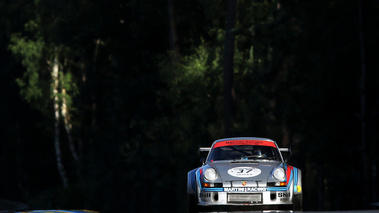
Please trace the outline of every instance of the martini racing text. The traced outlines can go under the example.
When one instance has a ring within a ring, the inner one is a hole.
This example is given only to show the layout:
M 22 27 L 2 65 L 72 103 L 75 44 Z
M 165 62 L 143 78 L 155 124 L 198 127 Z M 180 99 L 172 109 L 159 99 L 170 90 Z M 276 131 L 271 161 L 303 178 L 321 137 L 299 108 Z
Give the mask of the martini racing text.
M 228 192 L 263 192 L 267 191 L 267 189 L 263 187 L 257 187 L 259 188 L 255 187 L 227 187 L 223 189 L 225 190 L 223 191 Z

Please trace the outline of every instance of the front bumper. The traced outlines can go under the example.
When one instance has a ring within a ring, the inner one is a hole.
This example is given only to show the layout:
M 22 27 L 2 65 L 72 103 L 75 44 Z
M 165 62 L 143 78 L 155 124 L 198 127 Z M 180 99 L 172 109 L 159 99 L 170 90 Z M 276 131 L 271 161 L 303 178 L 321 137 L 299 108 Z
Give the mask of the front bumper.
M 272 191 L 265 190 L 257 191 L 247 190 L 243 188 L 240 190 L 231 191 L 225 188 L 203 188 L 199 194 L 198 204 L 202 206 L 216 206 L 223 205 L 242 206 L 246 206 L 253 205 L 251 206 L 270 205 L 292 205 L 292 200 L 293 195 L 290 190 L 282 191 Z

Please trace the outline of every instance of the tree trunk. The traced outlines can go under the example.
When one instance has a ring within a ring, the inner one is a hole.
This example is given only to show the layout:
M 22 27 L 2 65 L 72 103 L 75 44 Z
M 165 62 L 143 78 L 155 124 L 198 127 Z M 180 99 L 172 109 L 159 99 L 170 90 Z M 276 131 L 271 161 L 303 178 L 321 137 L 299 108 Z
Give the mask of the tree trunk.
M 172 54 L 172 59 L 173 61 L 177 61 L 178 59 L 179 50 L 177 33 L 176 28 L 175 8 L 175 4 L 174 0 L 168 0 L 168 6 L 169 24 L 169 48 L 173 55 Z
M 65 89 L 63 87 L 62 92 L 62 104 L 61 111 L 62 117 L 64 121 L 64 124 L 68 140 L 71 153 L 75 161 L 79 161 L 79 157 L 74 144 L 72 137 L 72 126 L 69 120 L 68 110 L 67 101 L 65 97 L 67 94 Z
M 234 46 L 235 36 L 233 30 L 235 27 L 236 20 L 237 0 L 228 0 L 227 8 L 227 12 L 225 34 L 225 39 L 224 62 L 224 74 L 223 78 L 224 82 L 224 126 L 224 133 L 226 137 L 232 136 L 233 111 L 233 107 L 234 103 L 233 98 L 233 75 L 234 69 L 233 71 L 234 63 Z
M 362 0 L 358 0 L 358 10 L 359 37 L 360 55 L 360 59 L 361 67 L 360 69 L 361 75 L 359 87 L 360 93 L 360 105 L 361 111 L 359 116 L 361 124 L 361 148 L 363 172 L 363 190 L 362 197 L 363 207 L 366 208 L 368 207 L 368 198 L 370 186 L 369 179 L 369 163 L 367 141 L 367 127 L 366 92 L 367 87 L 366 84 L 366 67 L 365 44 L 364 39 L 363 16 L 363 11 Z
M 67 96 L 66 89 L 62 88 L 62 102 L 61 111 L 62 117 L 64 121 L 64 126 L 66 131 L 67 137 L 68 142 L 71 154 L 73 158 L 77 164 L 77 175 L 80 176 L 80 166 L 81 168 L 80 158 L 78 153 L 76 150 L 74 142 L 72 138 L 72 126 L 69 120 L 69 115 L 68 110 L 66 94 Z
M 97 108 L 96 101 L 96 79 L 97 67 L 96 65 L 99 52 L 100 44 L 101 44 L 101 40 L 99 37 L 95 42 L 95 48 L 93 56 L 92 64 L 92 68 L 88 75 L 89 75 L 88 78 L 90 87 L 90 91 L 92 110 L 92 122 L 91 124 L 93 133 L 95 132 L 97 124 L 96 114 Z
M 324 170 L 323 165 L 322 163 L 318 163 L 317 168 L 317 197 L 318 197 L 317 201 L 318 211 L 323 211 L 324 209 L 324 195 L 325 191 L 324 176 Z
M 58 77 L 59 73 L 59 65 L 58 61 L 57 50 L 55 50 L 55 54 L 54 59 L 52 66 L 52 71 L 53 93 L 53 97 L 54 113 L 54 141 L 57 164 L 57 167 L 64 186 L 65 187 L 67 187 L 68 183 L 68 182 L 65 169 L 62 162 L 62 156 L 60 146 L 60 134 L 59 125 L 60 117 L 59 102 L 58 91 L 59 81 Z

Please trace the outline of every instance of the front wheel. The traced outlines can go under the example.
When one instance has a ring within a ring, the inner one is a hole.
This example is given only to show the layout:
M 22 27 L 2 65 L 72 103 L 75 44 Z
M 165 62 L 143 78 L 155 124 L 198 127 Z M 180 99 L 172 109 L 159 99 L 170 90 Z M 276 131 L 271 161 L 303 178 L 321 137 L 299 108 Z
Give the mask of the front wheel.
M 189 213 L 194 213 L 199 211 L 198 204 L 197 206 L 198 202 L 197 197 L 194 195 L 187 195 L 187 200 Z
M 293 210 L 296 211 L 303 211 L 303 207 L 302 205 L 303 201 L 303 197 L 302 192 L 301 194 L 295 195 L 294 194 L 293 201 Z

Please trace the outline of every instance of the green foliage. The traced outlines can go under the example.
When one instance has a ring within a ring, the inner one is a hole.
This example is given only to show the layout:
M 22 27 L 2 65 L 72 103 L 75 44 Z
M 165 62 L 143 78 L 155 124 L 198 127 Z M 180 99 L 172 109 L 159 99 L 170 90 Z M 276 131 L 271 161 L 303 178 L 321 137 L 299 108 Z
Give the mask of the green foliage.
M 75 63 L 70 59 L 75 56 L 69 47 L 62 45 L 54 44 L 54 39 L 45 34 L 44 33 L 43 27 L 45 23 L 41 21 L 41 14 L 36 9 L 35 14 L 36 18 L 28 21 L 24 26 L 24 33 L 13 33 L 10 38 L 10 43 L 8 47 L 11 52 L 20 59 L 22 64 L 26 70 L 21 78 L 17 78 L 16 81 L 20 88 L 20 94 L 28 103 L 47 114 L 49 114 L 51 110 L 49 110 L 47 106 L 56 95 L 58 96 L 59 104 L 64 100 L 68 110 L 72 112 L 75 111 L 73 100 L 79 91 L 70 69 L 76 66 Z M 54 57 L 58 57 L 59 62 L 59 94 L 53 94 L 52 89 L 52 80 L 51 75 Z M 54 29 L 51 27 L 52 23 L 49 23 L 49 25 L 45 25 L 44 27 Z M 37 6 L 41 3 L 37 1 L 33 4 Z
M 203 40 L 199 46 L 193 49 L 193 53 L 189 55 L 181 57 L 178 61 L 168 61 L 165 63 L 161 63 L 160 68 L 163 81 L 167 84 L 168 90 L 161 95 L 163 102 L 170 103 L 172 112 L 178 116 L 180 124 L 183 128 L 192 132 L 194 127 L 205 134 L 220 135 L 220 126 L 217 131 L 212 133 L 207 129 L 212 128 L 214 124 L 210 118 L 215 119 L 221 109 L 215 110 L 215 106 L 221 104 L 220 94 L 222 86 L 222 79 L 221 48 L 212 46 L 212 44 L 208 44 Z M 202 125 L 199 126 L 198 121 L 202 119 Z M 205 113 L 209 117 L 204 117 Z
M 21 88 L 21 95 L 29 102 L 36 100 L 41 99 L 43 95 L 43 90 L 41 81 L 40 76 L 41 70 L 41 66 L 43 62 L 43 51 L 45 44 L 41 38 L 35 41 L 26 38 L 22 38 L 19 34 L 14 34 L 11 38 L 11 43 L 9 49 L 16 55 L 22 58 L 22 63 L 25 68 L 26 66 L 26 71 L 23 75 L 23 79 L 19 78 L 15 80 Z

